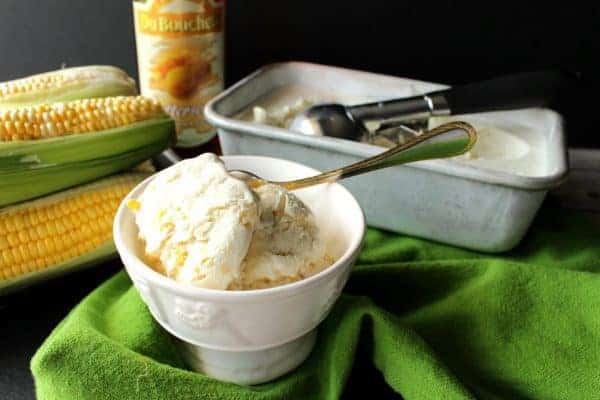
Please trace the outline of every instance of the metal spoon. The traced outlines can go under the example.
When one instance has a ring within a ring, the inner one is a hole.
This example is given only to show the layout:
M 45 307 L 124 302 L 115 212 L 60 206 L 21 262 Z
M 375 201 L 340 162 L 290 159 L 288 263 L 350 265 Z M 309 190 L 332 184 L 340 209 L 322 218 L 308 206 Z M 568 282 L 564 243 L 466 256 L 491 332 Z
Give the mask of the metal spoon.
M 269 181 L 247 171 L 241 170 L 232 170 L 233 175 L 245 180 L 253 189 L 269 183 L 281 186 L 288 190 L 295 190 L 327 182 L 332 182 L 371 171 L 396 165 L 425 160 L 452 157 L 465 153 L 475 144 L 477 136 L 474 127 L 464 122 L 456 121 L 448 123 L 409 139 L 406 143 L 397 146 L 385 152 L 350 165 L 310 177 L 289 181 Z
M 429 117 L 437 115 L 451 115 L 542 106 L 555 103 L 559 97 L 574 87 L 575 77 L 563 72 L 551 70 L 511 75 L 411 97 L 350 106 L 338 104 L 319 104 L 311 107 L 295 116 L 290 125 L 290 130 L 308 135 L 327 136 L 356 140 L 369 134 L 364 123 L 368 121 L 386 121 L 403 122 L 426 121 Z

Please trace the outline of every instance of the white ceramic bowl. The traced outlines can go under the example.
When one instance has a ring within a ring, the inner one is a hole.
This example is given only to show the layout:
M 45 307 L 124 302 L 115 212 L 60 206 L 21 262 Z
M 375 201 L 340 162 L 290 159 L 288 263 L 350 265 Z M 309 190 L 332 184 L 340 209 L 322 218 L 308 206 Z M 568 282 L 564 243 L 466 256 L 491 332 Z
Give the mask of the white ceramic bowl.
M 218 379 L 244 384 L 261 383 L 275 378 L 298 366 L 309 354 L 314 344 L 316 327 L 327 315 L 346 283 L 352 266 L 360 250 L 365 230 L 364 215 L 357 201 L 344 187 L 338 184 L 321 185 L 294 192 L 312 209 L 330 251 L 337 261 L 325 270 L 304 280 L 273 288 L 245 291 L 223 291 L 193 287 L 178 283 L 156 272 L 143 262 L 143 247 L 139 240 L 133 214 L 125 205 L 129 198 L 139 198 L 152 176 L 132 190 L 119 207 L 114 222 L 114 241 L 128 273 L 156 321 L 180 341 L 183 353 L 191 367 Z M 314 175 L 318 171 L 296 163 L 280 159 L 252 156 L 226 156 L 222 158 L 229 169 L 241 169 L 251 171 L 267 179 L 284 180 Z

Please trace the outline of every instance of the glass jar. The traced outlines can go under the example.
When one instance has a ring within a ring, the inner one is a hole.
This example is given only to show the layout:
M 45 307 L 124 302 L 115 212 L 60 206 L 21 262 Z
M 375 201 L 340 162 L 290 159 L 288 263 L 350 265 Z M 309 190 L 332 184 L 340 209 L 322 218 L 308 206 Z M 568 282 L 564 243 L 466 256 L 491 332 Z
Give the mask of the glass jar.
M 135 0 L 133 6 L 140 86 L 141 94 L 158 100 L 162 104 L 166 112 L 176 121 L 178 135 L 177 148 L 185 148 L 185 153 L 193 153 L 195 148 L 211 141 L 215 135 L 215 130 L 204 120 L 203 109 L 206 102 L 224 89 L 224 48 L 225 0 Z

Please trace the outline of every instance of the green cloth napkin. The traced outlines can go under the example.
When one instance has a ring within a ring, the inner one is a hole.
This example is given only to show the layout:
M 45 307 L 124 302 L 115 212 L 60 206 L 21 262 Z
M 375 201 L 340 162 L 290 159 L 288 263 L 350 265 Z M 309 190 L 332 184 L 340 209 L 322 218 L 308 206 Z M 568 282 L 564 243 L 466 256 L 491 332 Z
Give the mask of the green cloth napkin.
M 221 382 L 187 370 L 170 337 L 152 319 L 124 272 L 119 273 L 92 293 L 59 325 L 34 356 L 31 366 L 39 400 L 60 399 L 272 399 L 295 398 L 335 399 L 341 395 L 351 373 L 358 348 L 367 364 L 373 363 L 390 387 L 407 399 L 600 399 L 600 231 L 581 216 L 560 210 L 544 209 L 524 241 L 515 251 L 502 255 L 487 255 L 371 229 L 367 234 L 365 247 L 344 294 L 320 328 L 317 345 L 308 360 L 295 371 L 271 383 L 255 386 L 240 386 Z M 360 380 L 361 376 L 353 373 L 352 379 Z

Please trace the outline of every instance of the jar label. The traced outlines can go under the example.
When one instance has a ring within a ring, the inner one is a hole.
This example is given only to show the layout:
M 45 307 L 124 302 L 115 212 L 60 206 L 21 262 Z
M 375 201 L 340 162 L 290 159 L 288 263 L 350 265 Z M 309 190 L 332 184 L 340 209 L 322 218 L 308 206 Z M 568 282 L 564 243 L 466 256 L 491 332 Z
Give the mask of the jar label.
M 204 120 L 203 111 L 204 104 L 223 89 L 224 53 L 224 18 L 225 6 L 223 0 L 148 0 L 146 3 L 134 2 L 134 15 L 140 86 L 142 95 L 154 98 L 162 104 L 166 112 L 176 121 L 178 136 L 178 146 L 187 147 L 199 145 L 211 139 L 214 135 L 214 129 Z

